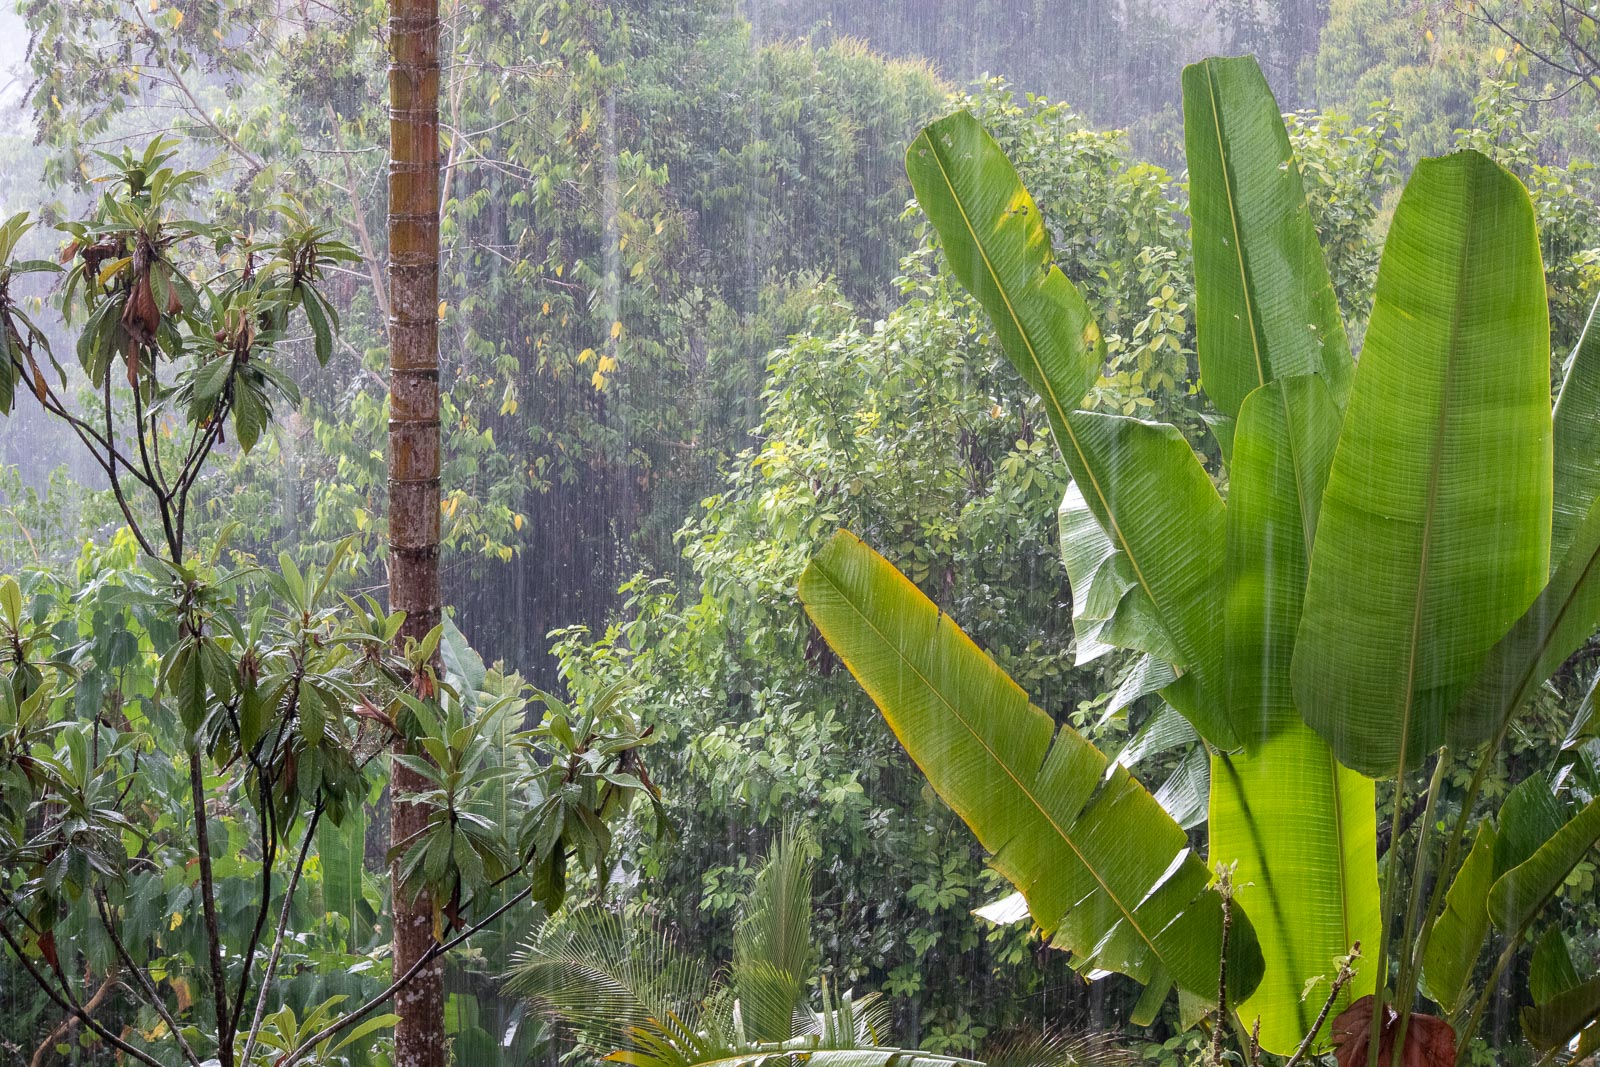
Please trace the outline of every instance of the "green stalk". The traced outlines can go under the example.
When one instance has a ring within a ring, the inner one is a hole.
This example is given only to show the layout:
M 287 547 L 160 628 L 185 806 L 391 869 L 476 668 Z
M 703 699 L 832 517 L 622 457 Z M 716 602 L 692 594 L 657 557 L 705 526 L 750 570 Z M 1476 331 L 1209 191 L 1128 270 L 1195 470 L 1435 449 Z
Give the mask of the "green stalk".
M 1422 937 L 1417 927 L 1422 885 L 1427 869 L 1428 842 L 1435 808 L 1445 772 L 1449 763 L 1448 750 L 1438 756 L 1430 779 L 1423 813 L 1419 825 L 1411 888 L 1401 938 L 1400 968 L 1396 986 L 1397 1007 L 1399 1012 L 1394 1053 L 1394 1066 L 1398 1067 L 1404 1047 L 1407 1029 L 1415 1001 L 1417 977 L 1420 970 L 1420 957 L 1404 949 Z M 1394 860 L 1399 844 L 1398 839 L 1391 838 L 1389 859 Z
M 1369 1065 L 1376 1065 L 1380 1059 L 1382 1024 L 1386 1003 L 1388 980 L 1389 907 L 1394 899 L 1394 881 L 1397 851 L 1400 837 L 1405 788 L 1404 754 L 1406 745 L 1402 741 L 1400 766 L 1396 779 L 1389 850 L 1385 860 L 1384 882 L 1380 897 L 1379 920 L 1380 924 L 1377 950 L 1375 956 L 1375 982 L 1373 1010 L 1368 1055 L 1366 1061 Z

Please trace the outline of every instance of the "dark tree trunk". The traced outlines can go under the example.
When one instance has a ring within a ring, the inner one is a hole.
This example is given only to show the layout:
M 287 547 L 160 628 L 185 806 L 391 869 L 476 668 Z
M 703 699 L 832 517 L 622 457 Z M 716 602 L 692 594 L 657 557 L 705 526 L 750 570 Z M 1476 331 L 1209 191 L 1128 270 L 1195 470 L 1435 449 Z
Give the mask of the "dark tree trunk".
M 391 156 L 389 186 L 390 423 L 389 428 L 389 575 L 391 608 L 407 612 L 400 638 L 423 638 L 441 619 L 439 574 L 440 462 L 438 362 L 438 296 L 440 160 L 438 123 L 440 19 L 437 0 L 391 0 L 389 77 Z M 442 959 L 434 959 L 396 996 L 395 1067 L 444 1067 L 446 1061 L 443 1012 Z M 393 969 L 396 977 L 405 973 L 435 945 L 433 903 L 425 893 L 410 899 L 401 889 L 393 866 Z M 419 776 L 396 764 L 391 777 L 391 842 L 402 842 L 416 833 L 425 822 L 425 810 L 404 800 L 425 785 Z

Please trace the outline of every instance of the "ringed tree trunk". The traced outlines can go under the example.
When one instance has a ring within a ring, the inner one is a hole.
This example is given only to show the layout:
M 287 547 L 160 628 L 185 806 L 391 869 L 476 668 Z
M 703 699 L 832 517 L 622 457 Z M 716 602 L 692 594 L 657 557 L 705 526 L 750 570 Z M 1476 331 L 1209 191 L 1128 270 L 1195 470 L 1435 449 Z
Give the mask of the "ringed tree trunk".
M 439 544 L 440 532 L 440 448 L 438 372 L 439 148 L 440 22 L 438 0 L 392 0 L 389 26 L 390 46 L 389 84 L 391 156 L 388 187 L 390 392 L 389 453 L 389 592 L 391 609 L 407 612 L 400 639 L 424 637 L 440 620 Z M 435 958 L 396 997 L 394 1067 L 446 1067 L 441 958 Z M 404 975 L 434 944 L 434 904 L 425 892 L 410 900 L 401 890 L 397 865 L 391 865 L 394 975 Z M 409 839 L 423 827 L 426 810 L 405 800 L 426 785 L 415 773 L 395 764 L 391 778 L 391 843 Z

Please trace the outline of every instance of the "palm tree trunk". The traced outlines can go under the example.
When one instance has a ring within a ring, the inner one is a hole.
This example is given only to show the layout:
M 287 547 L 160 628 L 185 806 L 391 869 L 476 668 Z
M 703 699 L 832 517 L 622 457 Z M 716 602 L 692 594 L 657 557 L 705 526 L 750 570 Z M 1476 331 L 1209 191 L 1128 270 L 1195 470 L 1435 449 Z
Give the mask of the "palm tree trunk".
M 391 609 L 408 613 L 399 637 L 420 639 L 440 622 L 439 544 L 440 522 L 440 450 L 438 373 L 439 131 L 438 126 L 440 25 L 438 0 L 391 0 L 389 77 L 391 156 L 389 182 L 390 423 L 389 428 L 389 573 Z M 445 1067 L 442 959 L 434 959 L 396 997 L 394 1067 Z M 400 888 L 397 869 L 393 868 L 393 973 L 404 974 L 435 944 L 433 904 L 426 893 L 409 900 Z M 420 776 L 396 764 L 391 777 L 391 842 L 402 842 L 422 828 L 426 812 L 404 799 L 425 786 Z

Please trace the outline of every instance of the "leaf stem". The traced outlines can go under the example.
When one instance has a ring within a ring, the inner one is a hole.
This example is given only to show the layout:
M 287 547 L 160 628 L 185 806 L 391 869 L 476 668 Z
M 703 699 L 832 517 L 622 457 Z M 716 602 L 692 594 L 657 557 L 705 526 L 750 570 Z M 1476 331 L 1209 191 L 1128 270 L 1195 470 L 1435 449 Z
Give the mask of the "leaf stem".
M 1450 763 L 1449 752 L 1445 750 L 1438 755 L 1430 778 L 1417 838 L 1409 898 L 1400 943 L 1400 967 L 1396 985 L 1396 992 L 1398 1016 L 1394 1057 L 1397 1065 L 1404 1048 L 1409 1021 L 1415 1001 L 1420 962 L 1420 951 L 1407 951 L 1407 947 L 1426 940 L 1418 926 L 1423 883 L 1427 875 L 1428 840 L 1434 820 L 1434 814 L 1445 773 Z M 1395 856 L 1394 849 L 1398 847 L 1399 839 L 1391 841 L 1391 861 Z

